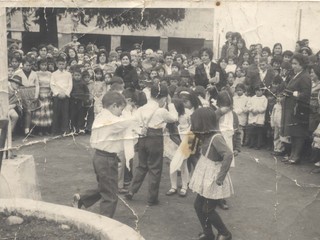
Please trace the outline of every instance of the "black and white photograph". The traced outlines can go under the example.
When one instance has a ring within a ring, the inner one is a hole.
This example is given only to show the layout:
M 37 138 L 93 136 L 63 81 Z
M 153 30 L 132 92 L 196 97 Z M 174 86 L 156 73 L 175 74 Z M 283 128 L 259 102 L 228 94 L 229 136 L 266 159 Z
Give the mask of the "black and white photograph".
M 0 7 L 0 240 L 233 240 L 320 240 L 320 44 L 318 34 L 320 30 L 320 1 L 159 1 L 92 1 L 48 2 L 1 2 Z

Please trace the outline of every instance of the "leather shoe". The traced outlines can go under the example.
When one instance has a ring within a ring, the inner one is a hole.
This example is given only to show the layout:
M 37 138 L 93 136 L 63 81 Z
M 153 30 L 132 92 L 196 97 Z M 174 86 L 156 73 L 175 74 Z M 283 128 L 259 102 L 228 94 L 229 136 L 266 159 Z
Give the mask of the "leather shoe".
M 274 156 L 282 156 L 285 154 L 282 152 L 273 151 L 272 154 Z
M 294 165 L 299 164 L 299 161 L 298 160 L 294 160 L 290 159 L 291 160 L 288 160 L 287 164 Z
M 232 240 L 232 235 L 229 231 L 229 234 L 225 236 L 225 235 L 218 234 L 217 239 L 215 240 Z
M 127 192 L 129 193 L 125 194 L 125 198 L 128 200 L 132 200 L 134 194 L 131 192 Z
M 147 203 L 148 206 L 154 206 L 159 204 L 159 202 L 157 199 L 156 201 L 150 202 Z
M 222 209 L 224 210 L 228 210 L 229 208 L 229 207 L 224 199 L 221 199 L 219 202 L 218 206 Z
M 124 194 L 128 193 L 128 190 L 124 188 L 120 188 L 119 190 L 118 188 L 118 193 L 120 194 Z
M 166 194 L 166 196 L 171 196 L 177 193 L 177 189 L 172 188 L 169 190 L 168 191 Z
M 205 235 L 204 233 L 200 233 L 199 236 L 199 238 L 197 239 L 202 240 L 215 240 L 215 236 L 214 235 L 210 236 Z

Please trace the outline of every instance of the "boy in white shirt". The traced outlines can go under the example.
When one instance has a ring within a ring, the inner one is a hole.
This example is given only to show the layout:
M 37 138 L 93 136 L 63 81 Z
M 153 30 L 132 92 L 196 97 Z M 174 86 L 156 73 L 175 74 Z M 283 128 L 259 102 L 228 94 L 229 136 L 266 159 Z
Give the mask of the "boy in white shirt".
M 116 209 L 118 198 L 118 169 L 119 155 L 123 154 L 124 150 L 124 133 L 133 121 L 129 118 L 121 118 L 122 112 L 126 105 L 126 99 L 119 93 L 110 91 L 105 94 L 102 101 L 103 103 L 103 109 L 95 118 L 92 128 L 92 132 L 90 140 L 91 145 L 95 150 L 93 161 L 94 169 L 97 177 L 98 185 L 98 189 L 90 190 L 87 191 L 83 194 L 75 194 L 72 205 L 80 209 L 83 205 L 87 208 L 91 206 L 101 199 L 100 206 L 100 214 L 112 218 L 114 215 Z
M 250 98 L 249 99 L 247 105 L 247 109 L 249 113 L 248 120 L 248 128 L 249 142 L 249 146 L 250 148 L 254 148 L 258 150 L 261 148 L 262 144 L 263 133 L 265 121 L 265 113 L 267 109 L 268 102 L 267 98 L 263 95 L 263 90 L 264 86 L 262 83 L 260 86 L 255 89 L 255 93 L 257 94 Z
M 245 90 L 245 85 L 240 83 L 241 84 L 237 84 L 235 88 L 235 94 L 233 98 L 233 109 L 236 114 L 237 114 L 239 121 L 239 130 L 241 134 L 241 144 L 243 144 L 244 137 L 246 125 L 247 125 L 248 117 L 247 107 L 248 97 L 244 94 Z
M 141 136 L 138 141 L 139 164 L 135 171 L 135 174 L 129 189 L 129 193 L 125 195 L 128 200 L 131 200 L 134 194 L 137 193 L 140 188 L 147 173 L 149 174 L 148 203 L 149 206 L 158 204 L 158 196 L 162 170 L 164 146 L 163 137 L 163 130 L 167 123 L 175 122 L 178 121 L 178 114 L 173 103 L 172 105 L 171 100 L 167 87 L 160 84 L 151 86 L 151 97 L 146 105 L 143 106 L 136 111 L 136 118 L 139 119 L 144 128 L 147 132 Z M 169 112 L 165 107 L 167 105 L 168 105 Z
M 52 130 L 52 134 L 59 134 L 63 133 L 64 134 L 69 131 L 69 101 L 70 95 L 73 85 L 72 77 L 71 73 L 65 70 L 66 61 L 63 57 L 58 57 L 56 61 L 57 63 L 58 70 L 52 73 L 50 84 L 51 89 L 53 96 L 53 115 Z

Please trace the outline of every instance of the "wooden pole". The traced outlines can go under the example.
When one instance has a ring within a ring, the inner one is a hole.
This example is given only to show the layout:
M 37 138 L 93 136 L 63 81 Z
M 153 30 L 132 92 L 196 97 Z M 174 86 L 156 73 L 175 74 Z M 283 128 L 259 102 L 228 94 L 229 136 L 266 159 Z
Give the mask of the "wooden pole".
M 9 101 L 8 98 L 8 72 L 7 39 L 7 29 L 6 12 L 6 8 L 1 6 L 0 11 L 0 64 L 0 120 L 8 120 Z M 11 139 L 7 142 L 7 147 L 11 147 Z M 9 130 L 7 130 L 9 134 L 9 138 L 11 138 L 11 133 L 11 129 L 7 128 Z
M 298 40 L 300 40 L 301 28 L 302 13 L 302 9 L 301 8 L 299 12 L 299 16 L 298 31 Z
M 6 9 L 3 7 L 1 7 L 0 10 L 0 62 L 0 104 L 1 111 L 0 112 L 0 117 L 1 119 L 9 117 L 8 116 L 8 110 L 9 106 L 8 95 L 8 74 L 7 45 L 7 32 L 6 13 Z

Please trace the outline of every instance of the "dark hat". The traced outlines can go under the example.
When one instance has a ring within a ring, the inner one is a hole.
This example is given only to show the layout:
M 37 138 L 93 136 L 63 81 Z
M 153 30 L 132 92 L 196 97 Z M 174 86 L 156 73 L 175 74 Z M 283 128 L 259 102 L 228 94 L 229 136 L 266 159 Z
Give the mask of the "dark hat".
M 114 83 L 123 84 L 124 82 L 122 78 L 117 76 L 113 76 L 110 81 L 109 84 L 112 85 Z
M 38 49 L 36 47 L 32 47 L 30 51 L 38 52 Z
M 133 49 L 140 49 L 141 47 L 139 43 L 135 43 L 134 45 L 133 43 Z
M 20 76 L 16 75 L 12 76 L 14 77 L 9 78 L 9 81 L 12 82 L 13 82 L 21 86 L 23 86 L 22 82 L 22 78 Z
M 301 48 L 300 51 L 302 54 L 302 51 L 306 51 L 309 56 L 310 54 L 311 56 L 312 52 L 311 48 L 310 48 L 306 46 L 305 46 Z
M 115 48 L 115 51 L 122 51 L 122 47 L 120 46 L 119 46 Z
M 198 95 L 204 96 L 206 91 L 206 89 L 202 86 L 196 86 L 194 90 L 195 94 Z

